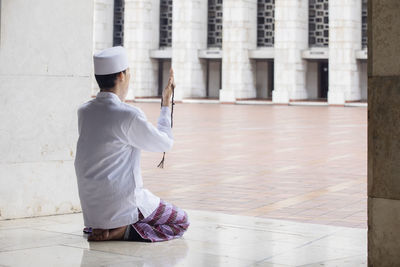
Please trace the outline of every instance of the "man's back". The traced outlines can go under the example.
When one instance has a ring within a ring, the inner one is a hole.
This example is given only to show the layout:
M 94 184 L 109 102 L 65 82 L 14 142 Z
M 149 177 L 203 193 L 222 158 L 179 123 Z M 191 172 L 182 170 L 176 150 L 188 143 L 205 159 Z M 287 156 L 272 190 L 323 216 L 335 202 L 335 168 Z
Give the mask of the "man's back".
M 149 214 L 159 205 L 159 198 L 144 189 L 140 171 L 140 149 L 150 147 L 154 150 L 168 149 L 167 143 L 172 141 L 168 134 L 158 130 L 146 121 L 143 112 L 120 101 L 117 95 L 107 92 L 100 92 L 97 98 L 86 103 L 78 110 L 78 121 L 79 135 L 75 165 L 82 208 L 86 226 L 108 229 L 130 224 L 137 221 L 138 207 L 142 213 Z

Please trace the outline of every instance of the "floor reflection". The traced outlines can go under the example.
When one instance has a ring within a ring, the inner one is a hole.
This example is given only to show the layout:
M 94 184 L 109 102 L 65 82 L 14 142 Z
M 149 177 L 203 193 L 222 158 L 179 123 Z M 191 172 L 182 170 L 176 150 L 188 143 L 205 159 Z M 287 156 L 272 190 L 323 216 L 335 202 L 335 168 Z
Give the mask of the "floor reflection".
M 100 252 L 111 252 L 115 255 L 119 252 L 123 255 L 133 255 L 132 260 L 128 260 L 124 259 L 114 266 L 124 266 L 151 267 L 171 267 L 176 266 L 186 258 L 188 253 L 188 245 L 186 240 L 182 239 L 158 243 L 152 243 L 130 242 L 123 241 L 117 242 L 89 242 L 89 250 L 84 250 L 82 256 L 81 267 L 94 266 L 94 263 L 99 262 L 94 257 L 92 253 L 93 251 Z M 113 245 L 114 249 L 109 249 Z M 113 256 L 117 261 L 117 257 Z

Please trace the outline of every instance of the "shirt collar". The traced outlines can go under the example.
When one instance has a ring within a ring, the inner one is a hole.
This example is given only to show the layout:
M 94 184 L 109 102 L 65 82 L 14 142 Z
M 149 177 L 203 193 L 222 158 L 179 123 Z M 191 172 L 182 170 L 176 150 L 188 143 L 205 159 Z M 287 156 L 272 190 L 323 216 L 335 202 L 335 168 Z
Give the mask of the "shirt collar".
M 104 92 L 99 92 L 96 97 L 97 98 L 105 98 L 112 99 L 116 101 L 121 102 L 120 98 L 114 93 L 110 92 L 106 92 L 102 91 Z

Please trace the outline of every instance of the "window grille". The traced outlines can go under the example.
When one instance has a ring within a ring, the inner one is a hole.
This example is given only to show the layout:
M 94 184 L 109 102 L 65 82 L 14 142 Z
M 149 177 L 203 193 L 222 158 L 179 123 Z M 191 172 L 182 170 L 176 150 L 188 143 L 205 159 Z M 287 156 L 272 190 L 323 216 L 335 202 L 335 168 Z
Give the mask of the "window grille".
M 222 47 L 223 14 L 223 0 L 209 0 L 208 3 L 208 46 L 211 47 Z
M 329 46 L 329 0 L 309 0 L 309 45 L 312 47 L 325 47 Z
M 368 12 L 367 4 L 367 0 L 362 0 L 362 48 L 367 48 L 368 43 L 367 28 L 367 10 Z
M 114 20 L 113 41 L 113 46 L 123 46 L 124 44 L 124 11 L 125 1 L 123 0 L 114 0 Z
M 171 0 L 161 0 L 160 3 L 160 47 L 171 47 L 172 45 L 172 23 L 173 1 Z
M 275 0 L 258 0 L 257 25 L 257 45 L 260 47 L 274 47 L 274 38 L 275 16 Z

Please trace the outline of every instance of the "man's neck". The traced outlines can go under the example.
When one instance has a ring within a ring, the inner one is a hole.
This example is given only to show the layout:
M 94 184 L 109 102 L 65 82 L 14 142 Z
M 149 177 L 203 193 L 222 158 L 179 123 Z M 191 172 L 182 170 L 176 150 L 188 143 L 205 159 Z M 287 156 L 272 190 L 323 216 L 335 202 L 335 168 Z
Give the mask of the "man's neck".
M 112 93 L 118 96 L 121 101 L 123 102 L 124 100 L 121 93 L 120 94 L 120 90 L 118 88 L 114 87 L 114 88 L 107 90 L 101 90 L 101 92 L 105 92 Z

